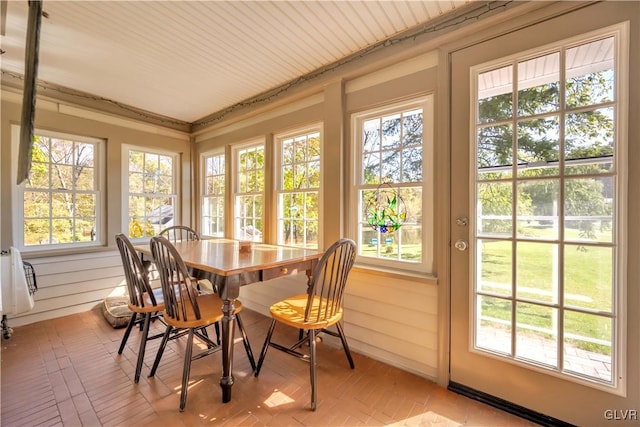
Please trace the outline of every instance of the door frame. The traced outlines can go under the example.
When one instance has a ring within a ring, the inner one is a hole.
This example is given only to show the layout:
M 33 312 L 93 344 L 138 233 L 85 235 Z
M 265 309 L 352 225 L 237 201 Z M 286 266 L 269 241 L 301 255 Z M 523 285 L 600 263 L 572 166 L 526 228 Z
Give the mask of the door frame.
M 436 156 L 436 165 L 449 165 L 446 177 L 446 185 L 440 183 L 438 191 L 446 191 L 447 203 L 440 203 L 439 216 L 443 226 L 437 228 L 444 236 L 440 241 L 447 245 L 439 247 L 448 249 L 438 256 L 438 275 L 441 288 L 439 293 L 440 333 L 439 385 L 449 386 L 450 378 L 451 320 L 452 260 L 453 242 L 459 238 L 472 238 L 460 234 L 453 224 L 457 213 L 453 212 L 451 164 L 454 154 L 452 150 L 452 128 L 455 124 L 452 115 L 452 105 L 451 56 L 456 52 L 499 36 L 507 34 L 565 14 L 574 12 L 594 4 L 588 3 L 554 3 L 550 5 L 545 4 L 510 21 L 495 24 L 490 28 L 485 28 L 474 33 L 474 37 L 468 37 L 442 46 L 440 50 L 439 93 L 447 95 L 438 97 L 438 111 L 446 111 L 445 117 L 439 116 L 437 120 L 439 141 L 447 141 L 446 150 L 441 145 Z M 565 29 L 566 37 L 558 36 L 558 40 L 599 29 L 621 20 L 613 18 L 603 18 L 600 23 L 580 22 L 577 26 L 582 28 Z M 634 384 L 640 377 L 637 369 L 627 371 L 627 402 L 639 401 L 640 387 Z M 637 360 L 639 352 L 638 345 L 632 342 L 638 338 L 627 331 L 627 346 L 626 355 L 628 361 Z M 637 53 L 633 59 L 634 40 L 629 40 L 630 46 L 629 75 L 634 75 L 634 63 L 637 71 L 638 62 Z M 637 246 L 631 234 L 638 234 L 638 228 L 627 229 L 628 253 L 633 253 L 630 247 Z M 637 190 L 629 188 L 629 212 L 633 211 L 633 204 L 637 209 L 639 204 L 633 194 L 639 195 Z M 637 263 L 630 262 L 627 274 L 629 278 L 636 276 L 640 267 L 636 267 Z M 639 293 L 635 291 L 626 294 L 630 304 L 640 302 Z M 630 123 L 628 139 L 634 141 L 633 135 L 638 133 L 638 125 Z M 638 18 L 636 15 L 631 27 L 630 39 L 637 33 Z M 470 390 L 471 397 L 482 399 L 490 397 Z M 629 82 L 629 92 L 633 93 L 638 84 L 634 82 Z M 637 315 L 627 315 L 626 320 L 631 323 L 638 319 Z M 520 414 L 528 409 L 508 404 Z M 633 182 L 632 172 L 631 164 L 629 182 Z M 444 174 L 440 170 L 437 175 L 442 178 Z M 495 404 L 499 405 L 502 399 L 496 399 Z M 453 386 L 454 391 L 465 392 Z M 630 104 L 629 111 L 633 111 L 634 107 Z M 506 56 L 510 53 L 504 53 L 499 56 Z M 540 45 L 547 44 L 541 41 Z

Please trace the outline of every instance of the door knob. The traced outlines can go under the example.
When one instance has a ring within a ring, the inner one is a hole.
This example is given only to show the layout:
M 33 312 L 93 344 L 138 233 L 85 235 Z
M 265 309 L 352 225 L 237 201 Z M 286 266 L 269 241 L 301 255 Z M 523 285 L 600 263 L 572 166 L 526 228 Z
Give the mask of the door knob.
M 464 240 L 458 240 L 454 243 L 454 247 L 458 250 L 462 252 L 467 250 L 468 246 L 468 242 Z

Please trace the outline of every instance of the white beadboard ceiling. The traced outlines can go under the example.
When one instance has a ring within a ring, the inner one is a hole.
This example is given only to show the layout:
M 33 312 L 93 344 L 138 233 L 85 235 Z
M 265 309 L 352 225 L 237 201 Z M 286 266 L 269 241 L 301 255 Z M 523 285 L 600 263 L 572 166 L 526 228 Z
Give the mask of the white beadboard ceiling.
M 157 114 L 190 123 L 281 85 L 402 32 L 440 17 L 465 5 L 469 0 L 407 1 L 397 0 L 375 1 L 61 1 L 45 0 L 40 39 L 39 80 L 80 91 Z M 1 38 L 1 67 L 3 71 L 23 74 L 28 7 L 27 0 L 6 2 L 5 33 Z

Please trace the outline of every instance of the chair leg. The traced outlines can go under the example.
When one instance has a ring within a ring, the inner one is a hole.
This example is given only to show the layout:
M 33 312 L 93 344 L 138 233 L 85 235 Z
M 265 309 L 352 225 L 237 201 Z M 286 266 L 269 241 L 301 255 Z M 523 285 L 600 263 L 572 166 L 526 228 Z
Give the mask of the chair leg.
M 239 312 L 236 315 L 236 320 L 238 328 L 241 333 L 243 342 L 247 356 L 251 365 L 253 371 L 255 372 L 256 368 L 256 365 L 252 350 L 249 341 L 243 324 Z
M 270 326 L 263 346 L 261 352 L 260 357 L 255 370 L 255 377 L 258 377 L 260 370 L 270 344 L 271 338 L 275 328 L 276 320 L 273 318 Z
M 219 346 L 221 343 L 220 326 L 219 322 L 214 323 L 214 327 L 216 335 L 216 342 Z
M 134 382 L 137 383 L 139 382 L 140 375 L 144 358 L 144 357 L 149 330 L 151 316 L 151 312 L 142 314 L 143 318 L 143 327 L 142 336 L 140 342 L 140 346 L 138 354 L 136 369 L 134 378 Z
M 192 353 L 193 349 L 193 345 L 194 329 L 190 328 L 189 330 L 185 355 L 183 372 L 182 385 L 180 400 L 180 412 L 184 411 L 186 404 L 188 387 L 188 383 L 190 372 Z
M 340 338 L 351 369 L 354 369 L 355 367 L 345 335 L 342 326 L 340 322 L 337 322 L 336 325 L 338 333 Z
M 316 379 L 317 381 L 316 368 L 316 330 L 311 329 L 308 331 L 309 345 L 310 369 L 311 395 L 311 407 L 312 411 L 316 411 L 317 399 L 317 386 Z
M 148 377 L 153 377 L 158 367 L 163 353 L 167 343 L 170 335 L 173 329 L 171 326 L 167 326 L 166 330 L 163 336 L 161 343 L 159 347 L 151 370 Z
M 122 354 L 123 351 L 131 331 L 133 327 L 136 322 L 137 313 L 133 311 L 129 324 L 128 324 L 122 339 L 118 352 L 118 354 Z
M 204 327 L 200 329 L 200 333 L 206 338 L 208 339 L 209 338 L 208 333 L 206 329 L 206 327 Z M 207 343 L 209 349 L 210 347 L 211 349 L 211 344 Z

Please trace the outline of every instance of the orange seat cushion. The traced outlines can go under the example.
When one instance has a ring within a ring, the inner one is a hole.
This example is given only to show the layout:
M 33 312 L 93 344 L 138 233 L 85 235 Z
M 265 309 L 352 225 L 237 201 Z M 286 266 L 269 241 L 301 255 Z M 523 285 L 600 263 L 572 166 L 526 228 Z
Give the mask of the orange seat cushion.
M 274 319 L 280 322 L 291 326 L 295 328 L 306 329 L 321 329 L 332 325 L 336 323 L 341 319 L 343 311 L 340 308 L 335 315 L 328 317 L 322 315 L 318 318 L 318 312 L 320 305 L 320 298 L 316 296 L 314 299 L 313 306 L 309 317 L 310 321 L 305 321 L 305 312 L 308 298 L 308 294 L 304 294 L 291 297 L 273 304 L 270 308 L 270 312 Z M 325 299 L 321 307 L 325 307 L 326 301 Z
M 130 303 L 128 305 L 129 309 L 136 312 L 141 313 L 164 311 L 164 307 L 162 289 L 156 288 L 152 290 L 157 305 L 154 306 L 148 293 L 143 293 L 144 306 L 137 306 Z
M 174 319 L 165 314 L 164 318 L 167 324 L 180 329 L 185 328 L 192 328 L 212 324 L 222 320 L 223 315 L 222 311 L 223 301 L 218 295 L 214 294 L 197 295 L 197 301 L 201 317 L 200 319 L 196 319 L 192 305 L 187 302 L 186 309 L 188 321 Z M 234 303 L 235 309 L 234 314 L 242 311 L 242 304 L 237 299 Z M 182 310 L 181 305 L 178 310 Z

